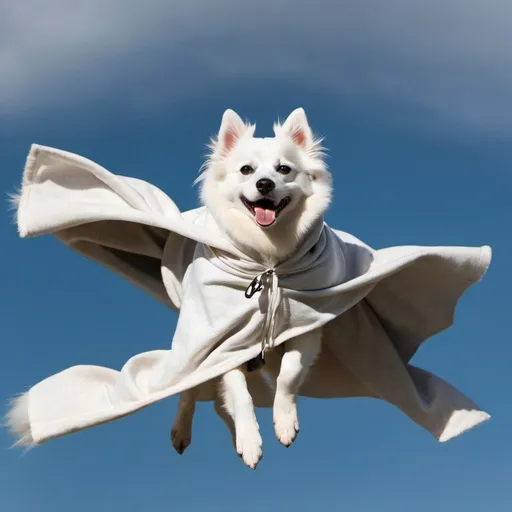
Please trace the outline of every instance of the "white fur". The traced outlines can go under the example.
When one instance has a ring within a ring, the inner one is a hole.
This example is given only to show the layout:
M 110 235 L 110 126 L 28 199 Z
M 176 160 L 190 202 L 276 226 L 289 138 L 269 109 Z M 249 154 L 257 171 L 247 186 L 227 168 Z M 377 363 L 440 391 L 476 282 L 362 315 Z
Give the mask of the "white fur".
M 296 400 L 298 392 L 311 366 L 319 355 L 321 347 L 321 329 L 293 339 L 285 344 L 285 352 L 282 359 L 277 382 L 273 411 L 273 417 L 276 436 L 284 446 L 290 446 L 295 439 L 299 431 L 299 424 Z
M 331 177 L 326 165 L 321 141 L 313 135 L 303 109 L 296 109 L 283 124 L 275 123 L 273 138 L 254 138 L 255 126 L 246 123 L 231 109 L 224 113 L 218 136 L 210 143 L 210 152 L 197 181 L 201 184 L 201 200 L 230 238 L 255 259 L 267 265 L 275 265 L 293 254 L 315 223 L 321 220 L 331 201 Z M 321 349 L 321 329 L 286 342 L 277 381 L 273 411 L 276 436 L 283 445 L 290 446 L 295 439 L 299 429 L 296 399 L 300 387 Z M 262 442 L 252 400 L 243 370 L 235 369 L 222 376 L 220 382 L 219 396 L 215 403 L 215 410 L 229 428 L 238 453 L 246 465 L 255 469 L 262 456 Z M 256 201 L 262 198 L 256 187 L 256 182 L 263 178 L 270 179 L 276 184 L 270 198 L 277 203 L 286 196 L 292 199 L 271 227 L 263 228 L 258 225 L 253 216 L 240 199 L 242 195 L 250 201 Z M 173 444 L 181 454 L 183 443 L 189 444 L 193 417 L 193 397 L 187 391 L 181 398 L 174 427 Z M 277 171 L 277 163 L 288 165 L 293 170 L 284 176 Z M 245 165 L 250 165 L 255 171 L 246 177 L 239 170 Z
M 21 187 L 15 191 L 7 194 L 8 196 L 9 209 L 14 213 L 12 218 L 15 223 L 17 222 L 17 218 L 18 210 L 20 206 L 21 198 L 24 191 L 30 182 L 32 175 L 34 171 L 34 166 L 36 159 L 37 155 L 37 151 L 33 151 L 34 145 L 27 158 L 25 166 L 25 171 L 23 175 L 23 179 Z
M 321 140 L 314 138 L 303 109 L 296 109 L 283 124 L 274 124 L 274 138 L 254 138 L 255 126 L 246 124 L 230 109 L 224 114 L 218 136 L 210 145 L 210 152 L 202 174 L 198 179 L 201 185 L 201 199 L 221 226 L 236 243 L 252 256 L 269 264 L 276 264 L 290 256 L 307 234 L 315 222 L 322 217 L 329 205 L 331 197 L 331 176 L 326 167 Z M 262 230 L 240 199 L 242 194 L 252 202 L 262 198 L 254 184 L 261 178 L 270 178 L 277 184 L 271 198 L 278 201 L 289 195 L 293 200 L 283 211 L 273 226 Z M 275 168 L 278 161 L 293 168 L 289 175 L 280 175 Z M 256 171 L 248 176 L 241 175 L 240 168 L 249 163 Z
M 295 439 L 299 431 L 299 423 L 297 409 L 297 394 L 310 368 L 319 354 L 321 347 L 321 329 L 293 339 L 285 343 L 285 348 L 277 378 L 273 410 L 274 427 L 277 439 L 285 446 L 289 447 Z M 243 370 L 239 368 L 231 371 L 222 376 L 220 394 L 224 404 L 224 411 L 218 407 L 217 402 L 215 409 L 231 431 L 237 452 L 245 464 L 254 470 L 262 457 L 262 442 L 251 396 L 248 390 L 245 376 Z M 227 421 L 225 411 L 232 422 Z
M 225 409 L 234 424 L 235 434 L 236 449 L 245 464 L 254 470 L 262 457 L 262 440 L 259 431 L 259 426 L 256 419 L 252 398 L 248 390 L 245 375 L 241 369 L 235 369 L 222 376 L 221 381 L 221 392 L 223 396 Z
M 33 447 L 35 445 L 30 426 L 29 415 L 29 397 L 28 392 L 15 398 L 11 401 L 9 410 L 5 418 L 5 425 L 16 438 L 17 440 L 13 446 L 23 446 L 29 448 Z
M 8 193 L 8 201 L 9 209 L 12 213 L 12 221 L 16 223 L 17 221 L 17 214 L 19 207 L 21 199 L 21 190 L 17 190 L 19 191 Z

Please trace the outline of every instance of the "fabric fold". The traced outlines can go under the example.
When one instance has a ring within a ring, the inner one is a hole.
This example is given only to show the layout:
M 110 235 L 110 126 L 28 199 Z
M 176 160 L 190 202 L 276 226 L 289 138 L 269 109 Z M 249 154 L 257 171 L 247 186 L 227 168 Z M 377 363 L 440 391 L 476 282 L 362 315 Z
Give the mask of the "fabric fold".
M 128 415 L 167 397 L 191 388 L 201 389 L 200 400 L 214 400 L 217 377 L 257 356 L 268 333 L 269 313 L 272 317 L 272 339 L 265 356 L 270 373 L 276 374 L 283 342 L 317 328 L 323 329 L 322 352 L 300 391 L 303 396 L 320 398 L 371 397 L 387 401 L 443 442 L 487 420 L 490 416 L 441 378 L 411 365 L 410 360 L 424 341 L 452 325 L 456 305 L 469 287 L 481 279 L 491 261 L 490 247 L 438 247 L 404 246 L 375 250 L 351 235 L 319 223 L 297 255 L 272 270 L 271 289 L 264 279 L 260 290 L 247 298 L 244 293 L 254 279 L 269 270 L 243 253 L 222 233 L 205 207 L 182 213 L 165 193 L 142 180 L 114 175 L 92 161 L 60 150 L 34 145 L 28 156 L 18 208 L 18 227 L 22 238 L 52 234 L 75 251 L 112 270 L 180 314 L 170 350 L 152 350 L 132 357 L 120 371 L 94 366 L 75 366 L 56 374 L 35 385 L 15 403 L 9 415 L 10 424 L 25 444 L 36 444 Z M 270 407 L 273 396 L 262 377 L 254 375 L 248 381 L 257 406 Z

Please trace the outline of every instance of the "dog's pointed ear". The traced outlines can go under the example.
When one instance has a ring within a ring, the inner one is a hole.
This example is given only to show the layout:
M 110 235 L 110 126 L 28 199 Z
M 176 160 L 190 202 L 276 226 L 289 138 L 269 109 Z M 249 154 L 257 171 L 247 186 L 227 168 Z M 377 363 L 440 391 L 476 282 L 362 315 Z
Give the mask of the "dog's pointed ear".
M 287 135 L 300 147 L 305 150 L 308 150 L 314 143 L 314 137 L 303 108 L 297 108 L 290 114 L 284 123 L 280 128 L 280 132 Z
M 239 139 L 245 134 L 249 127 L 245 124 L 238 114 L 232 110 L 230 108 L 224 112 L 216 144 L 216 151 L 225 157 L 234 147 Z

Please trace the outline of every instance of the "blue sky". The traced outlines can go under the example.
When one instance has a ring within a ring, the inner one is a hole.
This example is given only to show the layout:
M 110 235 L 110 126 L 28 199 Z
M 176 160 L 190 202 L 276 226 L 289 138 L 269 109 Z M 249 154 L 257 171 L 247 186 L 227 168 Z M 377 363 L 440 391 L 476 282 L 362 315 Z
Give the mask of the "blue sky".
M 232 0 L 122 2 L 118 0 L 92 0 L 78 9 L 61 0 L 50 0 L 43 12 L 31 1 L 0 5 L 0 189 L 6 193 L 18 186 L 28 147 L 34 142 L 80 153 L 114 172 L 147 180 L 166 191 L 183 210 L 196 206 L 196 190 L 192 187 L 209 137 L 218 129 L 222 112 L 230 107 L 257 124 L 257 135 L 270 135 L 273 121 L 299 106 L 305 107 L 313 129 L 326 137 L 336 197 L 326 220 L 333 226 L 353 233 L 376 248 L 404 244 L 445 245 L 492 245 L 495 255 L 488 274 L 461 301 L 453 328 L 424 344 L 414 363 L 447 379 L 493 415 L 490 422 L 447 444 L 439 444 L 392 406 L 371 400 L 300 401 L 301 434 L 288 451 L 274 439 L 270 411 L 258 413 L 264 441 L 264 458 L 255 473 L 244 467 L 234 452 L 227 432 L 208 405 L 199 406 L 191 448 L 180 458 L 168 440 L 177 401 L 173 397 L 125 419 L 45 444 L 25 455 L 8 449 L 11 439 L 0 429 L 0 510 L 8 512 L 195 510 L 287 510 L 410 511 L 507 511 L 512 509 L 509 358 L 510 274 L 505 265 L 512 247 L 507 227 L 511 217 L 512 66 L 510 62 L 512 7 L 505 1 L 450 0 L 421 3 L 402 0 L 355 2 L 267 1 L 242 6 Z M 132 354 L 170 345 L 176 316 L 116 276 L 70 251 L 51 237 L 20 241 L 6 207 L 0 223 L 2 287 L 0 401 L 73 364 L 96 364 L 119 368 Z

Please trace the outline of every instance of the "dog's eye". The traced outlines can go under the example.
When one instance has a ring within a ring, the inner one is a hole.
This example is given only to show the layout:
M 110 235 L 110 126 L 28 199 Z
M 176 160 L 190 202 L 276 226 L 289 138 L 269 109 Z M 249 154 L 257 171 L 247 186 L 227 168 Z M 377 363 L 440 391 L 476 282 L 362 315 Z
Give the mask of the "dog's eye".
M 277 171 L 282 174 L 289 174 L 291 170 L 291 169 L 289 166 L 285 165 L 280 165 L 277 167 Z
M 252 167 L 248 165 L 245 165 L 241 167 L 240 172 L 244 175 L 248 175 L 252 173 L 253 172 L 253 168 Z

